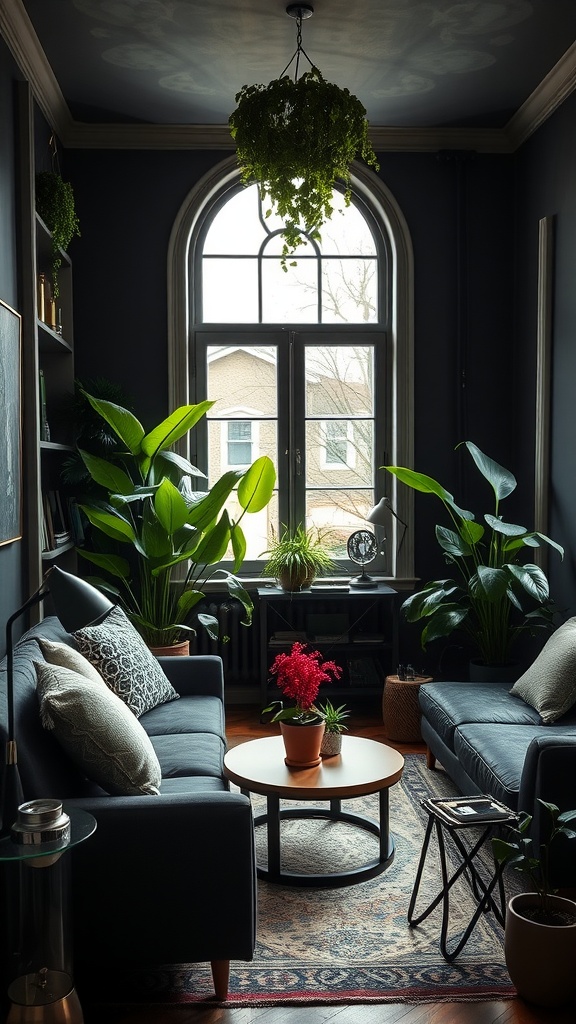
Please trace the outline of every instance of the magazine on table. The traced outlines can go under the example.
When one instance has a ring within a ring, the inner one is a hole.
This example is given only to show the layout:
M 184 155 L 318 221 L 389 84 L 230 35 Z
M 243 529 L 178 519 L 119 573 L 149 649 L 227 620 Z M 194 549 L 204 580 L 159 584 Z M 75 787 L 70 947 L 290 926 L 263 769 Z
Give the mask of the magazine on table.
M 488 795 L 480 795 L 468 797 L 433 799 L 426 801 L 427 805 L 432 805 L 441 815 L 452 823 L 471 825 L 478 822 L 496 822 L 510 819 L 515 817 L 514 812 L 499 801 Z

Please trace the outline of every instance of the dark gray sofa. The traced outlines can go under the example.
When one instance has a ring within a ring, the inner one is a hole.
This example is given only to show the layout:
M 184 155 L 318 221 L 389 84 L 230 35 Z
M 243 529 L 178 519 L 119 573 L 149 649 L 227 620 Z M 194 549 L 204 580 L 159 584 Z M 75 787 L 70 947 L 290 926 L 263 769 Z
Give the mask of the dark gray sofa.
M 33 661 L 44 660 L 36 636 L 75 645 L 56 617 L 49 617 L 22 637 L 15 650 L 15 716 L 19 766 L 25 798 L 54 797 L 64 799 L 66 808 L 79 807 L 91 812 L 98 822 L 95 834 L 70 853 L 74 928 L 74 955 L 77 976 L 109 978 L 117 967 L 210 962 L 218 998 L 226 998 L 229 960 L 252 960 L 256 929 L 256 885 L 253 819 L 248 798 L 230 791 L 222 770 L 225 746 L 222 661 L 212 656 L 161 658 L 160 664 L 181 698 L 151 709 L 139 719 L 152 742 L 162 769 L 161 795 L 113 796 L 85 778 L 40 721 Z M 0 741 L 5 745 L 6 680 L 0 680 Z
M 532 831 L 536 842 L 546 831 L 548 815 L 537 802 L 538 798 L 557 804 L 562 811 L 576 808 L 576 708 L 572 709 L 554 724 L 545 725 L 534 708 L 510 693 L 512 683 L 440 682 L 423 685 L 419 691 L 422 736 L 427 746 L 429 767 L 434 768 L 437 759 L 464 795 L 488 793 L 515 810 L 521 810 L 533 815 Z M 563 888 L 576 888 L 576 850 L 560 838 L 554 863 L 554 884 Z

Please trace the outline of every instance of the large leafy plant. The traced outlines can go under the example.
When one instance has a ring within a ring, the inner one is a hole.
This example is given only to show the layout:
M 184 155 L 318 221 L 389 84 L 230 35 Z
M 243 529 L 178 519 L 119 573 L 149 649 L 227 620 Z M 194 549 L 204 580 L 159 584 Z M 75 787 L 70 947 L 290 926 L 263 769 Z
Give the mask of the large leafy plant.
M 258 183 L 262 198 L 270 203 L 266 216 L 274 212 L 284 221 L 282 263 L 286 271 L 286 259 L 303 242 L 302 231 L 315 240 L 320 240 L 320 229 L 332 214 L 333 190 L 337 180 L 345 184 L 345 203 L 350 204 L 350 165 L 358 155 L 377 170 L 378 163 L 369 139 L 366 111 L 361 102 L 347 90 L 325 80 L 318 68 L 313 66 L 294 81 L 287 74 L 266 84 L 245 85 L 236 96 L 237 108 L 230 116 L 229 125 L 237 146 L 237 156 L 244 184 Z
M 437 496 L 441 501 L 453 526 L 436 525 L 435 534 L 447 564 L 457 572 L 456 579 L 449 578 L 430 582 L 404 602 L 403 610 L 409 622 L 425 621 L 421 636 L 422 647 L 432 640 L 446 637 L 458 629 L 463 630 L 485 665 L 505 665 L 510 659 L 511 648 L 522 632 L 551 626 L 553 612 L 547 577 L 539 566 L 522 560 L 522 555 L 544 542 L 552 546 L 563 556 L 563 548 L 545 535 L 505 521 L 500 512 L 500 503 L 516 489 L 517 482 L 513 474 L 482 453 L 476 445 L 468 440 L 465 445 L 479 471 L 493 489 L 494 511 L 483 515 L 483 522 L 477 520 L 472 512 L 464 510 L 457 505 L 452 494 L 431 477 L 407 468 L 391 466 L 383 467 L 403 483 L 417 491 Z
M 253 601 L 236 576 L 245 556 L 246 544 L 241 522 L 244 515 L 259 512 L 270 502 L 276 474 L 268 456 L 259 458 L 245 471 L 227 471 L 209 491 L 195 492 L 191 485 L 192 478 L 205 475 L 170 447 L 193 428 L 213 404 L 209 401 L 180 407 L 148 433 L 129 409 L 86 394 L 89 403 L 114 431 L 125 450 L 106 458 L 81 450 L 80 454 L 92 479 L 108 492 L 108 501 L 90 500 L 80 506 L 97 533 L 131 550 L 126 558 L 114 551 L 80 550 L 83 557 L 106 572 L 106 578 L 92 578 L 90 582 L 118 597 L 128 616 L 150 646 L 170 645 L 195 629 L 189 624 L 192 614 L 214 639 L 218 636 L 218 621 L 212 616 L 193 611 L 204 596 L 202 587 L 215 573 L 224 578 L 230 595 L 240 601 L 245 610 L 244 625 L 250 625 Z M 241 511 L 236 521 L 231 518 L 225 504 L 235 488 Z M 233 573 L 217 567 L 231 545 L 233 556 Z

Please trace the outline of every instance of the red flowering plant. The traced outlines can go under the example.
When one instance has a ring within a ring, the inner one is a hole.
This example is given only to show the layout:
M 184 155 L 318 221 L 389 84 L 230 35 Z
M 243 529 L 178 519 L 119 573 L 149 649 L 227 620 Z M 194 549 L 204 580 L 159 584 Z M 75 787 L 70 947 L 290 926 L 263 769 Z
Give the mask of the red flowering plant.
M 276 676 L 277 684 L 287 698 L 295 701 L 295 705 L 285 708 L 282 701 L 275 701 L 265 709 L 263 713 L 274 712 L 271 721 L 292 720 L 293 724 L 303 725 L 316 724 L 324 719 L 323 710 L 315 705 L 321 683 L 340 679 L 343 670 L 332 660 L 323 661 L 320 651 L 310 651 L 306 649 L 307 645 L 294 641 L 290 654 L 278 653 L 271 667 L 271 674 Z

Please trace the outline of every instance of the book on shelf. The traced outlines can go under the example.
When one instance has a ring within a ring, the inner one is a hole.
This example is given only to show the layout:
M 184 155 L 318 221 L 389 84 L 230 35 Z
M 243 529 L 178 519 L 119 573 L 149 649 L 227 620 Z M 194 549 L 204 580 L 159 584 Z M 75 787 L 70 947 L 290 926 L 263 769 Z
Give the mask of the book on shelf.
M 50 441 L 50 430 L 47 417 L 47 412 L 46 389 L 44 371 L 40 367 L 39 374 L 40 413 L 40 441 Z
M 68 499 L 68 516 L 73 540 L 76 545 L 81 546 L 83 545 L 85 538 L 84 530 L 81 513 L 76 500 L 73 496 Z
M 291 630 L 280 630 L 273 633 L 269 640 L 269 645 L 284 646 L 289 645 L 297 641 L 301 643 L 305 643 L 308 641 L 308 637 L 305 631 Z
M 381 644 L 385 642 L 385 635 L 381 633 L 367 633 L 357 632 L 353 635 L 352 642 L 356 644 Z

